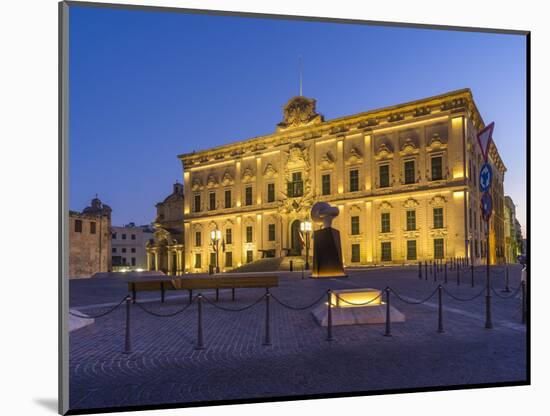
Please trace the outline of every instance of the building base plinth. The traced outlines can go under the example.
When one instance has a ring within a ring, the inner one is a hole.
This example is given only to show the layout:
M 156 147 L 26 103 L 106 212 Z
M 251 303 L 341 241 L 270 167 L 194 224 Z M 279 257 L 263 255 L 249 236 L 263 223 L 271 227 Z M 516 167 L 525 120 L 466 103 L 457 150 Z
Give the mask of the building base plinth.
M 362 307 L 332 307 L 332 326 L 349 325 L 372 324 L 384 324 L 386 321 L 386 304 L 382 304 Z M 312 310 L 313 315 L 321 326 L 326 327 L 328 322 L 328 307 L 327 303 L 322 303 Z M 397 322 L 405 322 L 405 315 L 394 307 L 390 305 L 390 319 L 392 323 Z

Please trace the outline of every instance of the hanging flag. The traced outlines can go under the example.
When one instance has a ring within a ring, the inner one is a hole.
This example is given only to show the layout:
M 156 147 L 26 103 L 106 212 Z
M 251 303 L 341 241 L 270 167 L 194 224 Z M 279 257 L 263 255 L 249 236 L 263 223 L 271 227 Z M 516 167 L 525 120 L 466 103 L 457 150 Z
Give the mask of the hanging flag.
M 300 239 L 302 248 L 305 247 L 305 241 L 303 237 L 303 234 L 300 230 L 299 235 Z

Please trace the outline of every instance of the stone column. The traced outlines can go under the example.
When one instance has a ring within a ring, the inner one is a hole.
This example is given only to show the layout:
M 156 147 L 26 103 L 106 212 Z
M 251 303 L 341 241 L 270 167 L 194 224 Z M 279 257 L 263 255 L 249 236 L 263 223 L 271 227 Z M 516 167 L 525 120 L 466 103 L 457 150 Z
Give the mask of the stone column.
M 148 272 L 149 271 L 151 271 L 151 254 L 149 250 L 147 248 L 146 253 L 147 262 L 146 263 Z
M 159 258 L 160 250 L 157 248 L 155 251 L 155 271 L 159 271 L 160 270 L 159 263 Z

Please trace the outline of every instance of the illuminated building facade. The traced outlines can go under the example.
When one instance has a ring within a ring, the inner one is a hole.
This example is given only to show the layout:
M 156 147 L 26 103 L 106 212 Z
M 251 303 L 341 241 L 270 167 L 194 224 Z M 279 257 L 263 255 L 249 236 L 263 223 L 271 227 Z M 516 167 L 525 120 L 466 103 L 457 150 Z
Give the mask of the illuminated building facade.
M 284 117 L 274 133 L 205 150 L 178 156 L 183 163 L 184 185 L 184 222 L 185 272 L 206 271 L 216 258 L 210 240 L 211 230 L 221 230 L 225 251 L 220 252 L 220 268 L 227 271 L 262 257 L 305 255 L 300 234 L 300 222 L 308 220 L 311 207 L 316 201 L 325 201 L 341 210 L 333 225 L 341 234 L 344 263 L 347 267 L 376 264 L 398 264 L 452 257 L 470 257 L 477 263 L 483 263 L 486 255 L 486 236 L 481 217 L 478 178 L 482 158 L 475 134 L 485 126 L 470 91 L 465 89 L 416 101 L 330 120 L 317 113 L 315 100 L 300 96 L 292 98 L 284 108 Z M 490 257 L 492 263 L 504 260 L 504 199 L 503 186 L 505 167 L 494 144 L 490 150 L 490 160 L 494 169 L 493 194 L 494 210 L 490 226 Z

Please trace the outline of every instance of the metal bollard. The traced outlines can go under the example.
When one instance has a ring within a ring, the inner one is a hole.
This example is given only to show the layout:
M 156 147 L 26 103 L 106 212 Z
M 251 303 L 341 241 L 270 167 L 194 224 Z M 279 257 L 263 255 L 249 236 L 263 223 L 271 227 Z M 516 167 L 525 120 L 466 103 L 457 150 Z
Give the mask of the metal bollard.
M 302 272 L 301 277 L 303 281 L 304 279 L 304 266 L 302 266 Z
M 418 272 L 418 278 L 421 279 L 422 279 L 422 263 L 420 262 L 417 264 L 419 265 Z
M 195 348 L 195 350 L 200 350 L 204 349 L 203 336 L 202 315 L 202 295 L 200 292 L 198 295 L 198 323 L 197 340 L 197 344 Z
M 437 260 L 434 260 L 434 282 L 437 282 L 437 270 L 438 272 L 437 268 L 438 268 L 437 264 Z
M 473 264 L 470 265 L 471 273 L 471 287 L 473 288 L 475 286 L 474 275 L 474 269 Z
M 457 286 L 460 286 L 460 271 L 459 267 L 456 267 L 456 282 Z
M 445 262 L 444 267 L 444 283 L 446 284 L 448 283 L 447 268 L 447 262 Z
M 189 299 L 189 303 L 192 303 L 192 295 L 193 297 L 192 291 L 190 288 L 188 291 Z
M 271 344 L 270 329 L 270 299 L 271 295 L 269 291 L 269 288 L 266 289 L 265 300 L 266 305 L 265 324 L 265 337 L 263 345 L 268 346 L 273 345 Z
M 327 321 L 327 341 L 331 341 L 333 340 L 332 331 L 332 312 L 331 297 L 332 291 L 329 289 L 327 292 L 328 300 Z
M 521 282 L 522 302 L 522 318 L 521 322 L 522 324 L 526 324 L 526 314 L 527 310 L 526 306 L 526 282 L 524 281 Z
M 485 328 L 488 329 L 492 329 L 493 327 L 492 321 L 491 306 L 491 296 L 489 292 L 490 291 L 487 291 L 486 298 L 486 319 Z
M 388 286 L 385 290 L 386 294 L 386 323 L 384 336 L 391 337 L 391 328 L 390 307 L 390 292 L 391 290 Z
M 125 346 L 124 353 L 129 355 L 132 351 L 131 342 L 130 328 L 131 322 L 130 318 L 131 304 L 133 300 L 131 296 L 127 296 L 126 299 L 126 317 L 125 338 Z
M 136 290 L 135 283 L 132 283 L 132 300 L 135 305 L 135 303 L 137 298 L 136 294 Z
M 508 293 L 510 292 L 509 283 L 509 271 L 508 266 L 506 266 L 505 277 L 505 287 L 503 291 L 503 292 Z
M 289 271 L 292 272 L 293 270 L 293 262 L 291 259 L 289 262 Z
M 164 282 L 161 282 L 161 303 L 165 303 L 165 291 Z
M 433 270 L 434 272 L 433 265 L 432 261 L 430 261 L 430 266 L 429 271 L 430 269 L 430 275 L 433 275 Z
M 437 332 L 439 333 L 443 333 L 444 332 L 443 325 L 443 317 L 442 296 L 442 287 L 440 284 L 438 287 L 438 328 Z
M 235 301 L 235 288 L 232 288 L 232 301 Z
M 216 302 L 220 301 L 219 300 L 219 288 L 216 288 Z

